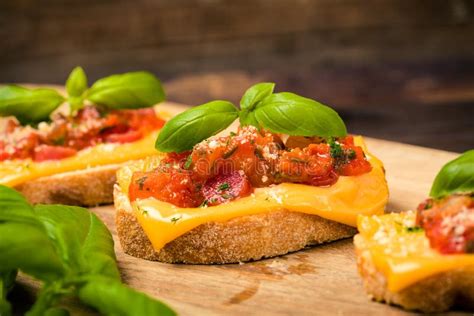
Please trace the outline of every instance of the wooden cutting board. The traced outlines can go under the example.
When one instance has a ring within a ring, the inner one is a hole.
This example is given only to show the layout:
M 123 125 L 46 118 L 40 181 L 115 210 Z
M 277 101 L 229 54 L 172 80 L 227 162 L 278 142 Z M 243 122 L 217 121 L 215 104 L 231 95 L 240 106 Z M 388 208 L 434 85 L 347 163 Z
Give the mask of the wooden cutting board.
M 165 301 L 181 315 L 229 315 L 233 314 L 254 315 L 343 315 L 363 314 L 368 315 L 389 315 L 406 314 L 400 309 L 373 302 L 368 299 L 356 270 L 355 258 L 351 239 L 340 241 L 279 257 L 252 263 L 208 266 L 198 265 L 173 265 L 141 260 L 124 254 L 116 238 L 116 251 L 124 281 L 133 287 Z M 373 139 L 368 139 L 369 149 L 385 162 L 391 197 L 387 210 L 392 211 L 414 209 L 422 199 L 426 197 L 434 177 L 442 165 L 457 156 L 452 153 Z M 114 219 L 114 210 L 112 205 L 93 209 L 106 223 L 115 236 Z
M 213 265 L 172 265 L 138 259 L 124 254 L 117 239 L 114 223 L 114 206 L 105 206 L 91 209 L 109 226 L 116 242 L 115 247 L 124 282 L 137 289 L 166 302 L 181 315 L 363 315 L 400 315 L 409 314 L 398 308 L 370 301 L 365 292 L 357 272 L 353 248 L 352 239 L 342 240 L 279 257 L 243 264 Z M 396 211 L 412 209 L 427 196 L 432 181 L 442 165 L 458 155 L 453 153 L 375 139 L 367 139 L 369 150 L 384 162 L 390 191 L 390 200 L 386 211 Z M 95 314 L 91 310 L 81 307 L 75 302 L 69 302 L 74 314 Z M 20 278 L 26 287 L 31 287 L 31 281 Z

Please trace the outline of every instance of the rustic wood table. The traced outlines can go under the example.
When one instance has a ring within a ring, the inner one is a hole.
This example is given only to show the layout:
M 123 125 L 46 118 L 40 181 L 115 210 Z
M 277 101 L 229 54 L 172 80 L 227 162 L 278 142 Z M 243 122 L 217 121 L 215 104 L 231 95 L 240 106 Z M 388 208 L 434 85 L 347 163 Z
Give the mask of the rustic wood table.
M 112 233 L 116 242 L 115 248 L 124 282 L 137 289 L 145 292 L 168 303 L 181 315 L 353 315 L 357 314 L 370 315 L 403 315 L 408 313 L 398 308 L 370 301 L 367 297 L 357 272 L 352 238 L 310 248 L 283 256 L 250 263 L 221 265 L 176 265 L 147 261 L 124 254 L 117 238 L 114 222 L 114 206 L 103 206 L 91 209 L 106 223 Z M 426 197 L 434 177 L 442 165 L 458 155 L 454 153 L 376 139 L 367 138 L 369 150 L 382 160 L 385 164 L 390 192 L 390 200 L 386 211 L 399 211 L 415 208 L 419 202 Z M 20 277 L 20 285 L 13 295 L 15 304 L 21 302 L 26 306 L 33 298 L 36 284 L 30 280 Z M 92 310 L 82 307 L 74 301 L 65 302 L 74 314 L 95 314 Z

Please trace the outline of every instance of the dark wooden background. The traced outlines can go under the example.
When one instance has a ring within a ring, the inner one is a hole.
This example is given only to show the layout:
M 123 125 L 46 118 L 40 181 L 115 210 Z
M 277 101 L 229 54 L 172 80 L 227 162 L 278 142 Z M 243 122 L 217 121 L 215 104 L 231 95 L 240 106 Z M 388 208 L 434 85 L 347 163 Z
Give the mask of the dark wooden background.
M 474 0 L 182 0 L 0 0 L 0 82 L 63 83 L 72 67 L 82 64 L 92 80 L 108 74 L 143 69 L 156 73 L 165 83 L 170 100 L 196 105 L 217 97 L 236 101 L 250 84 L 263 80 L 277 82 L 277 90 L 290 90 L 318 100 L 334 107 L 341 113 L 351 131 L 377 137 L 461 152 L 474 146 Z

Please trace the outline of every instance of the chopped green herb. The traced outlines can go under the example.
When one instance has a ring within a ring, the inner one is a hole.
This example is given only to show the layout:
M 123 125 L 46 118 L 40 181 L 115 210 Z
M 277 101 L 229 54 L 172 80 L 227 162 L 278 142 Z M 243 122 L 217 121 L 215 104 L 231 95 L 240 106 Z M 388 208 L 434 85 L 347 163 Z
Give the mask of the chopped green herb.
M 259 159 L 263 159 L 264 158 L 263 155 L 262 150 L 259 148 L 255 148 L 254 152 L 255 156 L 259 158 Z
M 207 199 L 202 200 L 204 201 L 198 206 L 201 208 L 207 207 L 209 202 Z
M 63 136 L 62 136 L 54 140 L 53 141 L 54 145 L 64 145 L 65 141 L 65 137 Z
M 192 162 L 192 155 L 189 155 L 186 160 L 184 165 L 184 169 L 188 170 L 191 166 Z
M 334 138 L 330 138 L 329 141 L 330 149 L 330 153 L 331 157 L 335 159 L 344 157 L 344 152 L 341 146 L 338 142 L 336 142 Z
M 218 186 L 218 190 L 221 191 L 223 191 L 229 189 L 231 187 L 229 183 L 227 182 L 225 182 L 223 183 Z
M 178 216 L 176 216 L 171 218 L 171 222 L 174 224 L 175 224 L 183 217 L 180 215 Z
M 144 184 L 147 179 L 147 176 L 144 176 L 142 177 L 137 180 L 136 181 L 136 182 L 139 186 L 139 190 L 143 190 Z
M 410 226 L 412 227 L 405 226 L 405 231 L 410 233 L 415 232 L 422 232 L 423 230 L 423 228 L 418 226 Z
M 233 137 L 237 135 L 235 132 L 231 131 L 230 134 L 231 137 Z
M 232 199 L 234 196 L 233 195 L 224 193 L 225 194 L 220 195 L 225 199 Z
M 223 154 L 223 158 L 226 159 L 230 157 L 235 153 L 238 148 L 238 146 L 233 147 L 230 151 L 229 151 Z
M 356 157 L 356 153 L 353 149 L 349 149 L 347 152 L 347 157 L 352 160 L 353 159 L 357 158 Z

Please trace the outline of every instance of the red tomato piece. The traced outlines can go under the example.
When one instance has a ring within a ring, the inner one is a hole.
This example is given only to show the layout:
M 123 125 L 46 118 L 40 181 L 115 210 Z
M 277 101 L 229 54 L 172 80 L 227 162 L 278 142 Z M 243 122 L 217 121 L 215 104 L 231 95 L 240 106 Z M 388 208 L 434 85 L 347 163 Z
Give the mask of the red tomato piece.
M 33 160 L 38 162 L 50 160 L 57 160 L 69 157 L 74 155 L 78 152 L 75 149 L 66 147 L 58 146 L 41 145 L 34 148 L 34 153 Z
M 372 167 L 370 163 L 365 159 L 364 153 L 361 147 L 357 146 L 349 146 L 348 149 L 355 151 L 355 158 L 350 160 L 339 168 L 339 173 L 344 176 L 357 176 L 371 171 Z
M 198 207 L 202 202 L 202 198 L 199 193 L 198 187 L 193 181 L 190 173 L 184 170 L 176 169 L 171 167 L 166 169 L 151 171 L 153 172 L 137 172 L 133 174 L 129 189 L 129 196 L 131 201 L 153 197 L 159 200 L 173 204 L 179 207 Z
M 219 175 L 207 181 L 206 182 L 202 189 L 202 193 L 205 199 L 205 204 L 211 206 L 221 204 L 238 198 L 250 195 L 253 191 L 250 182 L 243 172 L 236 171 L 226 175 Z
M 136 141 L 142 138 L 143 136 L 141 132 L 140 131 L 132 130 L 127 131 L 129 132 L 121 133 L 115 133 L 109 134 L 105 136 L 104 137 L 105 142 L 110 143 L 127 143 Z
M 474 253 L 474 201 L 471 196 L 463 195 L 453 195 L 440 200 L 429 200 L 419 206 L 417 216 L 417 224 L 424 228 L 426 235 L 430 242 L 431 247 L 444 254 L 469 253 Z

